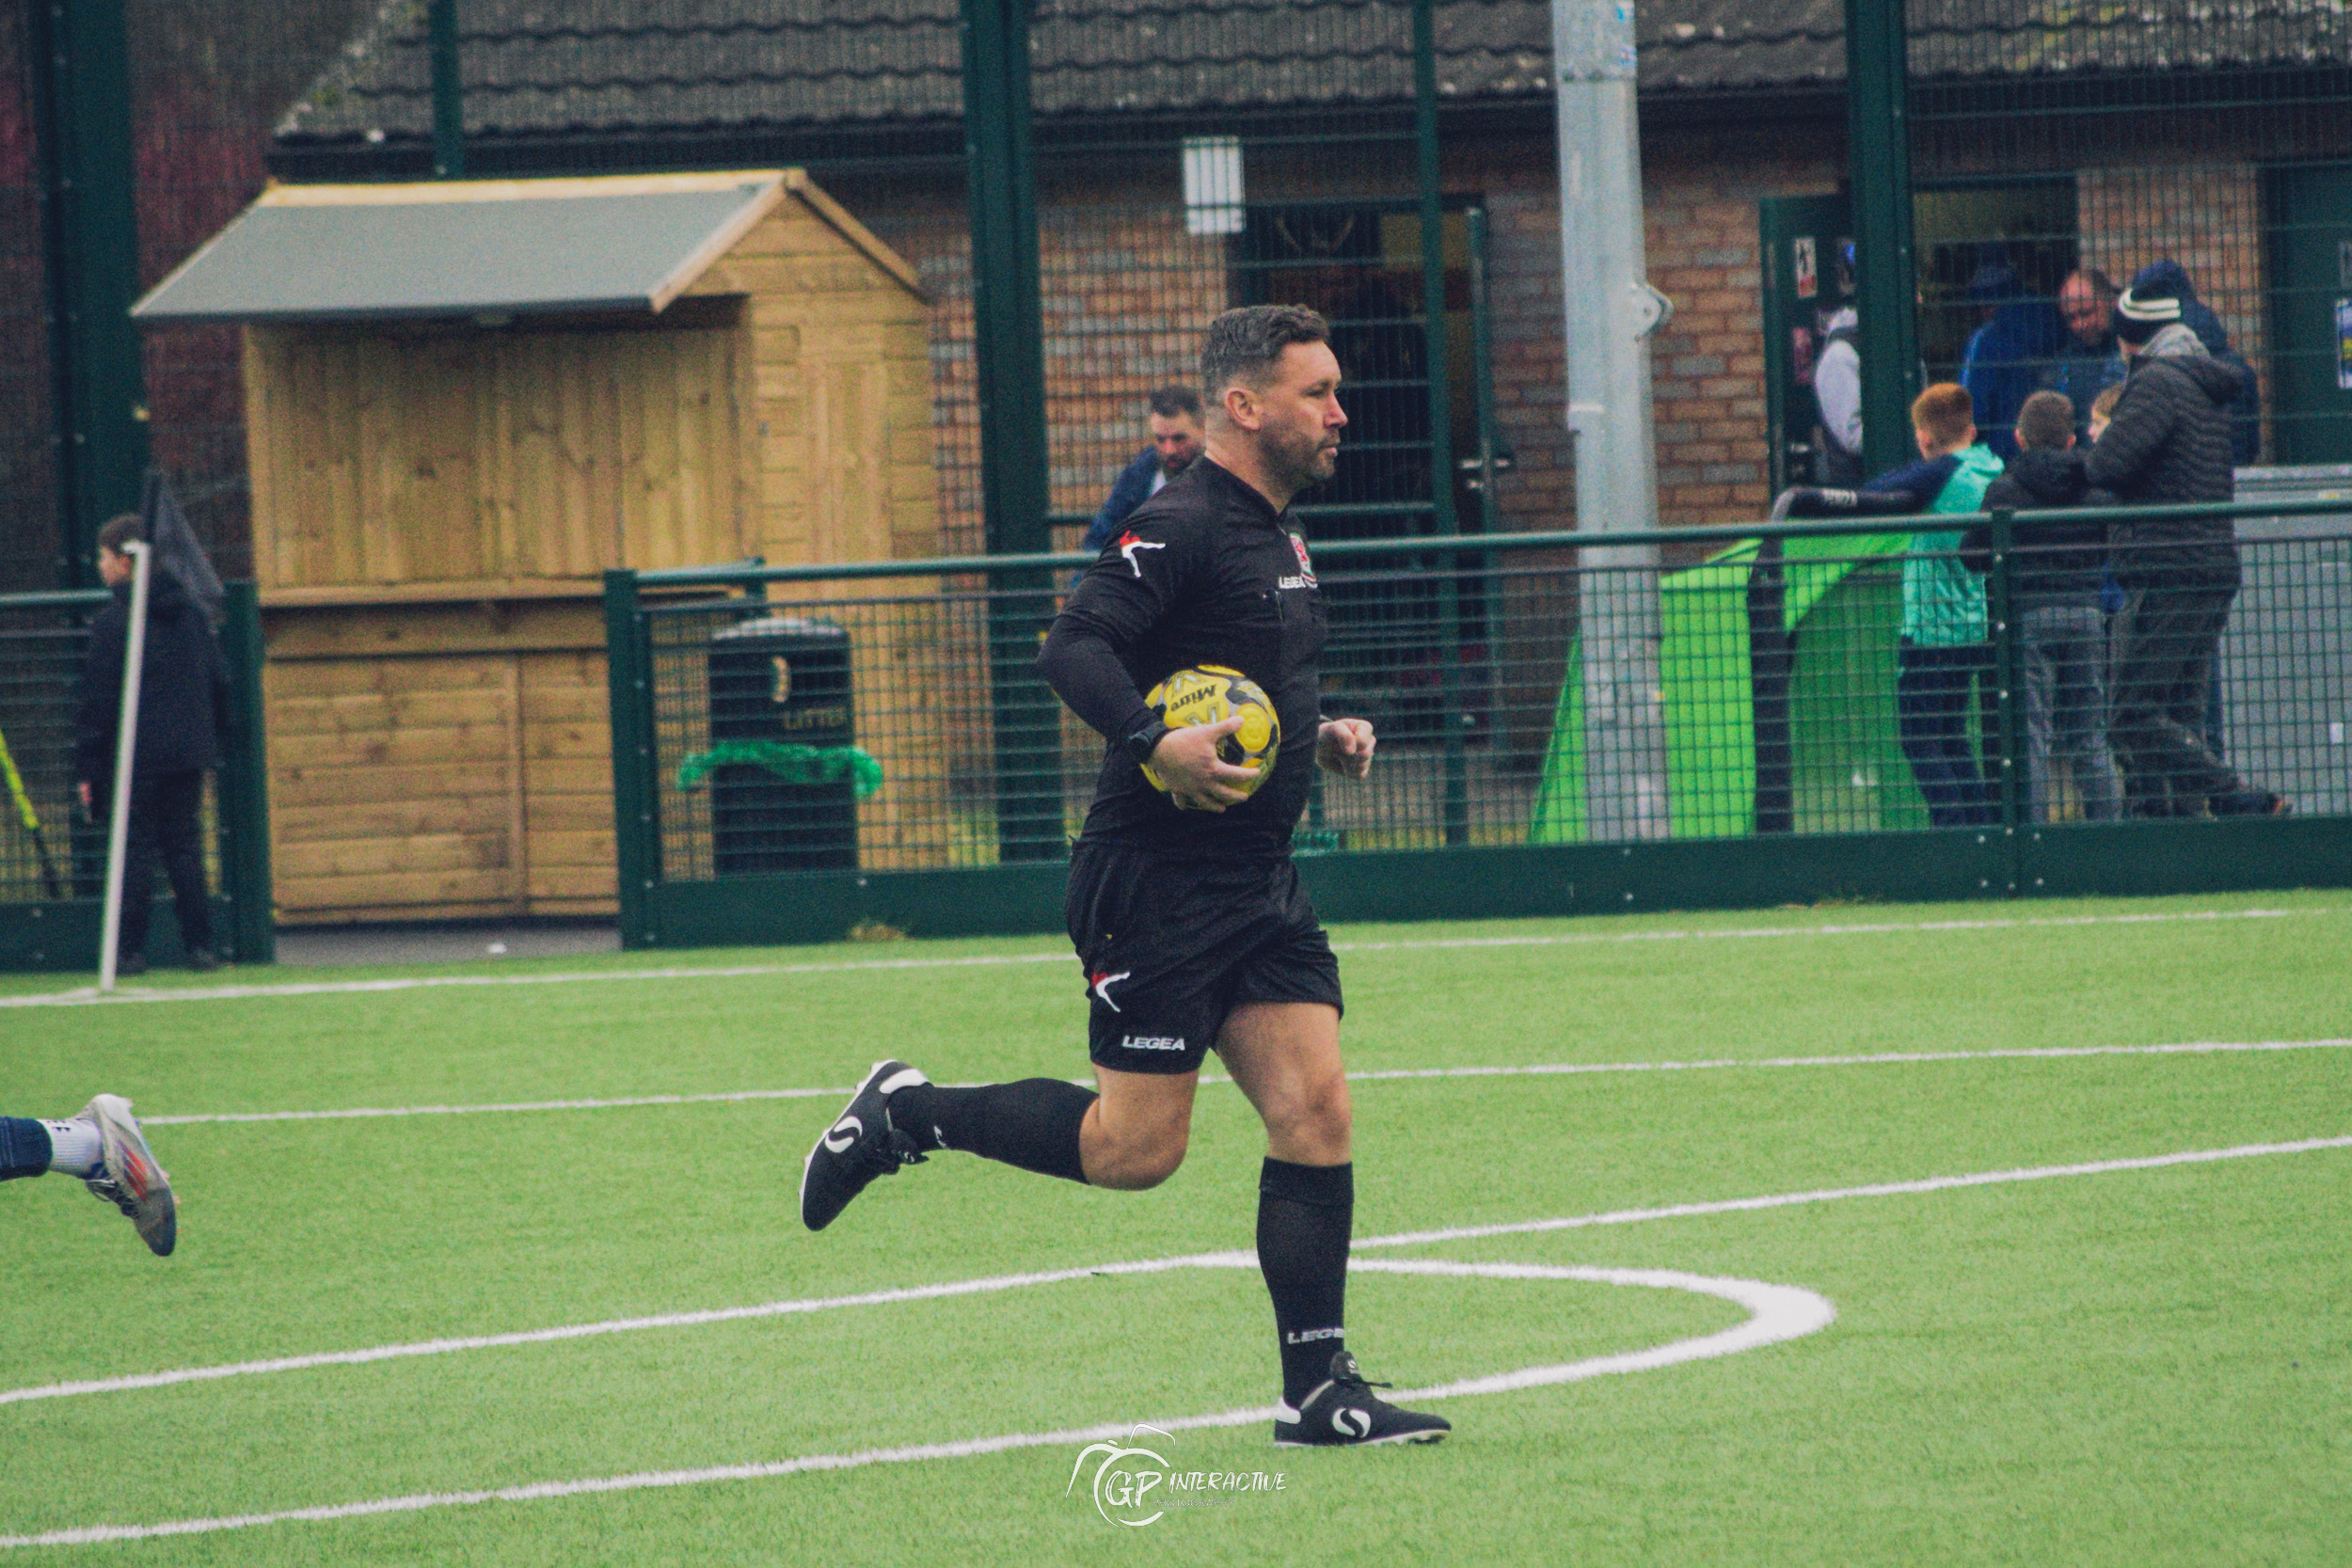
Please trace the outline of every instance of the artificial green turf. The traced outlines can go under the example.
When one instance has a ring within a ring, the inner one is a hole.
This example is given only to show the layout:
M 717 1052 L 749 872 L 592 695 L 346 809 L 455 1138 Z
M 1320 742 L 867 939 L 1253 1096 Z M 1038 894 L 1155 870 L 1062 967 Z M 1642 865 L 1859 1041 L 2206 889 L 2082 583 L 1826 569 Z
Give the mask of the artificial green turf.
M 1801 1284 L 1838 1305 L 1824 1334 L 1730 1358 L 1449 1404 L 1460 1432 L 1436 1449 L 1301 1454 L 1270 1449 L 1261 1427 L 1179 1434 L 1183 1465 L 1284 1472 L 1287 1488 L 1120 1530 L 1064 1491 L 1075 1449 L 1 1555 L 30 1561 L 554 1563 L 1279 1561 L 1910 1563 L 2337 1561 L 2348 1489 L 2341 1413 L 2352 1376 L 2352 1261 L 2340 1241 L 2352 1149 L 1414 1247 L 1381 1255 L 1664 1268 Z M 1205 1087 L 1191 1160 L 1156 1194 L 1100 1194 L 948 1155 L 879 1185 L 820 1239 L 798 1230 L 791 1186 L 830 1100 L 155 1129 L 185 1200 L 181 1255 L 149 1259 L 123 1226 L 57 1178 L 0 1186 L 13 1264 L 0 1305 L 0 1386 L 1248 1246 L 1259 1135 L 1237 1094 Z M 1253 1273 L 1224 1270 L 1081 1280 L 983 1295 L 0 1406 L 0 1534 L 350 1502 L 388 1495 L 710 1465 L 1228 1409 L 1270 1400 L 1270 1319 Z M 1360 1069 L 2352 1037 L 2352 909 L 2341 894 L 2103 904 L 1863 909 L 1345 930 L 1349 1058 Z M 1359 1082 L 1359 1236 L 2352 1132 L 2341 1050 Z M 1 1012 L 0 1110 L 60 1115 L 100 1086 L 133 1094 L 147 1114 L 485 1101 L 843 1085 L 885 1052 L 957 1079 L 1080 1069 L 1075 969 L 1062 962 L 339 994 Z M 1375 1375 L 1422 1384 L 1635 1348 L 1726 1327 L 1741 1313 L 1713 1298 L 1575 1283 L 1369 1276 L 1352 1283 L 1351 1339 Z M 1052 952 L 1048 944 L 961 942 L 472 966 L 504 974 Z M 1943 921 L 2093 921 L 1932 931 Z M 236 974 L 236 983 L 334 979 L 310 971 Z M 1502 937 L 1546 944 L 1404 946 Z

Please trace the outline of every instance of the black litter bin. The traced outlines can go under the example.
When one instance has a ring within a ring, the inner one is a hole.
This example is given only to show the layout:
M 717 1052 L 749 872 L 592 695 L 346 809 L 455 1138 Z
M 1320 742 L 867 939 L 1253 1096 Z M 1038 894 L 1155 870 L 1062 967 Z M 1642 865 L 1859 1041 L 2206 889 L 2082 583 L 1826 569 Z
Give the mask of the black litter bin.
M 849 635 L 838 624 L 774 615 L 741 623 L 714 634 L 708 656 L 709 736 L 714 749 L 731 742 L 767 742 L 822 749 L 850 747 L 853 740 L 852 685 Z M 852 867 L 857 864 L 857 827 L 854 784 L 848 775 L 820 783 L 794 783 L 755 763 L 730 763 L 710 773 L 713 869 L 720 876 Z

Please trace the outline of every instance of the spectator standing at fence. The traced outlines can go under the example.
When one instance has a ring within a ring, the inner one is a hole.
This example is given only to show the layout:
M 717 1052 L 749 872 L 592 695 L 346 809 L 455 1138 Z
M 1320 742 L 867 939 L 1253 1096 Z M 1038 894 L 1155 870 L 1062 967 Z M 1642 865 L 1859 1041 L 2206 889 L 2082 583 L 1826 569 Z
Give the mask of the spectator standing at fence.
M 2199 297 L 2185 270 L 2177 262 L 2166 258 L 2148 264 L 2133 277 L 2133 290 L 2145 297 L 2166 293 L 2181 300 L 2181 323 L 2194 332 L 2212 357 L 2240 372 L 2241 388 L 2229 405 L 2231 459 L 2234 466 L 2244 467 L 2258 461 L 2261 442 L 2261 413 L 2257 377 L 2250 365 L 2233 346 L 2230 334 L 2217 312 Z
M 1998 245 L 1986 245 L 1965 296 L 1982 311 L 1983 323 L 1967 341 L 1957 379 L 1973 400 L 1973 419 L 1993 456 L 2005 460 L 2015 450 L 2013 424 L 2017 413 L 2068 338 L 2058 312 L 2047 298 L 2026 296 L 2022 280 Z
M 1975 825 L 1991 820 L 1990 793 L 1966 725 L 1972 691 L 1991 676 L 1983 586 L 1960 560 L 1960 530 L 1915 534 L 1902 568 L 1902 611 L 1897 688 L 1899 741 L 1935 828 Z M 1919 459 L 1852 490 L 1798 486 L 1775 501 L 1775 517 L 1963 514 L 1976 511 L 1988 483 L 2002 471 L 2002 463 L 1977 440 L 1968 393 L 1955 383 L 1931 385 L 1914 402 L 1911 412 Z
M 1815 437 L 1816 453 L 1815 481 L 1819 486 L 1853 487 L 1864 480 L 1862 405 L 1858 344 L 1858 316 L 1851 307 L 1840 307 L 1825 322 L 1823 346 L 1814 372 L 1813 388 L 1820 420 Z
M 2117 521 L 2109 539 L 2114 576 L 2125 597 L 2111 628 L 2112 673 L 2110 740 L 2122 769 L 2126 801 L 2135 816 L 2268 815 L 2288 809 L 2283 798 L 2266 789 L 2249 788 L 2215 755 L 2203 728 L 2218 645 L 2241 577 L 2233 522 L 2227 518 L 2157 517 Z M 2230 408 L 2244 388 L 2244 372 L 2214 356 L 2183 318 L 2186 302 L 2178 268 L 2162 262 L 2137 275 L 2117 304 L 2114 321 L 2131 369 L 2109 422 L 2085 459 L 2088 479 L 2127 507 L 2230 501 L 2234 496 Z
M 1935 827 L 1977 825 L 1991 820 L 1991 793 L 1966 722 L 1974 688 L 1992 674 L 1983 585 L 1959 560 L 1962 531 L 1951 530 L 1915 533 L 1903 563 L 1901 626 L 1897 689 L 1899 740 Z M 1965 514 L 1979 510 L 1984 491 L 2004 465 L 1978 437 L 1968 392 L 1955 384 L 1930 385 L 1914 402 L 1911 412 L 1922 467 L 1951 461 L 1951 468 L 1923 508 L 1931 514 Z M 1883 489 L 1905 471 L 1899 469 L 1869 486 Z
M 2042 372 L 2040 388 L 2067 396 L 2074 412 L 2076 436 L 2079 441 L 2089 441 L 2091 409 L 2103 390 L 2122 385 L 2127 372 L 2112 325 L 2113 308 L 2119 290 L 2104 271 L 2091 266 L 2071 273 L 2060 287 L 2057 305 L 2067 333 L 2055 360 Z
M 1149 427 L 1152 440 L 1120 472 L 1085 536 L 1082 548 L 1089 554 L 1099 554 L 1123 528 L 1134 511 L 1193 463 L 1203 451 L 1204 435 L 1200 393 L 1188 386 L 1171 385 L 1155 389 L 1149 397 Z
M 2120 815 L 2120 789 L 2106 736 L 2106 626 L 2100 605 L 2106 553 L 2106 523 L 2095 515 L 2016 524 L 2009 570 L 2010 616 L 2017 628 L 2026 719 L 2030 798 L 2034 821 L 2055 820 L 2058 800 L 2056 767 L 2069 764 L 2086 819 L 2107 820 Z M 2074 409 L 2062 393 L 2045 389 L 2033 393 L 2020 409 L 2016 428 L 2020 451 L 1983 493 L 1983 509 L 2043 510 L 2097 506 L 2112 499 L 2091 489 L 2076 442 Z M 1963 557 L 1973 572 L 1990 567 L 1991 529 L 1979 524 L 1963 539 Z
M 173 574 L 155 570 L 151 576 L 130 804 L 118 965 L 119 974 L 143 974 L 154 876 L 158 859 L 172 888 L 188 967 L 204 972 L 216 968 L 199 824 L 206 771 L 220 762 L 219 737 L 227 729 L 230 688 L 224 660 L 206 616 Z M 99 535 L 99 568 L 114 600 L 92 622 L 76 718 L 75 757 L 79 800 L 93 818 L 110 812 L 129 626 L 129 601 L 135 562 L 124 547 L 139 539 L 139 519 L 128 513 L 105 523 Z

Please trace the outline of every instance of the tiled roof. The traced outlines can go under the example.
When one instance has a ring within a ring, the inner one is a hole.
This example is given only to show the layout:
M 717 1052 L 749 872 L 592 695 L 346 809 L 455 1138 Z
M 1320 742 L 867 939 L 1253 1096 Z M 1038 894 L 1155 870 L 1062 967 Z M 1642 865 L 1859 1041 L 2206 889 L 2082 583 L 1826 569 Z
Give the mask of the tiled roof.
M 469 135 L 631 135 L 939 124 L 961 116 L 958 0 L 466 0 L 461 8 Z M 1034 108 L 1042 117 L 1392 104 L 1410 99 L 1410 8 L 1397 0 L 1040 0 L 1032 33 Z M 2352 19 L 2340 0 L 1912 0 L 1913 62 L 1922 77 L 2341 62 L 2352 58 Z M 1638 12 L 1642 89 L 1659 95 L 1829 88 L 1843 81 L 1842 0 L 1657 0 Z M 431 127 L 423 0 L 389 0 L 280 125 L 287 142 L 423 137 Z M 1529 102 L 1549 92 L 1549 0 L 1438 0 L 1436 10 L 1440 91 L 1451 102 Z

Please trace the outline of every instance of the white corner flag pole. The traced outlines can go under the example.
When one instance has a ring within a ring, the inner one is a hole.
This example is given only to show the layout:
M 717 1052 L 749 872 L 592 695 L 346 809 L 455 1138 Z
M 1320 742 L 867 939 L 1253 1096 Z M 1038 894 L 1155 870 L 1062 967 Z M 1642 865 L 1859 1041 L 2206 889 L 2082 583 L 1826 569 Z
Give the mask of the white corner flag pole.
M 134 562 L 118 741 L 112 784 L 106 888 L 103 911 L 99 989 L 103 994 L 115 989 L 118 965 L 118 947 L 125 877 L 132 773 L 136 735 L 152 554 L 147 543 L 127 541 L 123 550 Z

